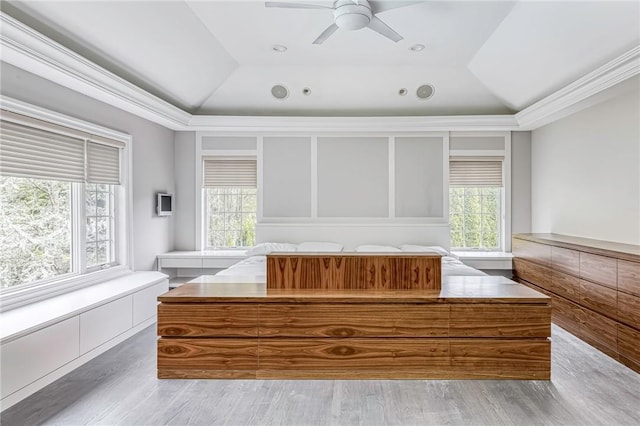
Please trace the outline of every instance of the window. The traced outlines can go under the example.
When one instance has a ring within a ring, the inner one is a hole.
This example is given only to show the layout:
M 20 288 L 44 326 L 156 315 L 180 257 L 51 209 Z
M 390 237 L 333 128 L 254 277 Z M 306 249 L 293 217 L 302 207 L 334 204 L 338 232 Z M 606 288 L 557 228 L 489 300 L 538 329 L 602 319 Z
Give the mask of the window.
M 503 210 L 503 200 L 502 161 L 497 159 L 475 159 L 458 159 L 450 161 L 450 187 L 449 191 L 450 205 L 451 247 L 455 249 L 470 250 L 502 250 Z
M 120 190 L 120 153 L 123 143 L 105 139 L 3 110 L 0 122 L 0 265 L 0 289 L 7 289 L 27 285 L 55 284 L 64 279 L 117 265 L 117 218 Z
M 251 158 L 204 158 L 203 175 L 205 219 L 205 241 L 207 249 L 246 247 L 255 245 L 255 228 L 257 212 L 257 190 L 256 161 Z

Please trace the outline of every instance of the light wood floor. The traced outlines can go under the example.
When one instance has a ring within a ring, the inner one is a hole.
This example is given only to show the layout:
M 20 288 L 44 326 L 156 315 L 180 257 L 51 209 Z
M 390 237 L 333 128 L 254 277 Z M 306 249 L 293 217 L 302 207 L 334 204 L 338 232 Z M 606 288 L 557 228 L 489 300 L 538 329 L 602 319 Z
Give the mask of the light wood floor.
M 155 326 L 147 329 L 6 411 L 0 417 L 2 426 L 47 424 L 64 425 L 246 425 L 290 425 L 473 424 L 481 425 L 514 424 L 521 425 L 538 424 L 601 425 L 640 424 L 640 375 L 616 362 L 554 325 L 552 346 L 553 354 L 552 381 L 277 381 L 219 380 L 156 380 L 155 375 Z

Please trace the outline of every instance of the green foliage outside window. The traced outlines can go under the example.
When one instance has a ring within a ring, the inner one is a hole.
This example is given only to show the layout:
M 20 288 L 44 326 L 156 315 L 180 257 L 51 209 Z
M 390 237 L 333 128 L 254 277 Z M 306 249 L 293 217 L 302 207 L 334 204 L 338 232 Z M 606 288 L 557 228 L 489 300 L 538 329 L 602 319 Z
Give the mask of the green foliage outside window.
M 67 182 L 11 177 L 0 177 L 0 257 L 0 288 L 4 288 L 62 275 L 71 271 L 71 184 Z
M 500 248 L 501 238 L 500 232 L 501 228 L 501 188 L 495 187 L 450 187 L 450 194 L 451 247 L 461 249 L 473 249 L 496 250 Z
M 208 224 L 207 244 L 209 248 L 223 248 L 246 247 L 255 245 L 255 229 L 257 209 L 257 190 L 253 188 L 208 188 L 206 192 Z

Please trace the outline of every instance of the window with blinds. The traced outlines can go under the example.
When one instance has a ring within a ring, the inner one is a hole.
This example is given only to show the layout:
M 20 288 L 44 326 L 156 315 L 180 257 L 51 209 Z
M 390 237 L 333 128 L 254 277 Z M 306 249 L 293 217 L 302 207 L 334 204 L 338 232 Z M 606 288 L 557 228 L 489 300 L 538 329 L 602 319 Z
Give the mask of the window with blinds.
M 208 249 L 246 247 L 255 245 L 255 228 L 257 213 L 257 179 L 256 162 L 255 158 L 218 157 L 203 159 L 203 187 L 206 212 L 205 241 Z
M 449 175 L 449 203 L 451 234 L 451 247 L 460 250 L 501 250 L 503 222 L 503 159 L 491 157 L 455 157 L 450 160 Z
M 0 224 L 2 244 L 0 248 L 0 295 L 24 284 L 39 284 L 31 287 L 54 285 L 67 278 L 117 265 L 117 218 L 124 210 L 118 211 L 118 194 L 121 189 L 121 158 L 125 143 L 0 109 Z

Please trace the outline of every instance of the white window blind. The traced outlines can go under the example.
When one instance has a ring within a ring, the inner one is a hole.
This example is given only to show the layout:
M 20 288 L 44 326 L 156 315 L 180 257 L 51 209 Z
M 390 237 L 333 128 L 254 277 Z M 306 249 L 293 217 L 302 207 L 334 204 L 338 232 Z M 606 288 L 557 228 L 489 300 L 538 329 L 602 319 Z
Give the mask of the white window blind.
M 484 160 L 485 159 L 478 160 L 477 158 L 472 160 L 457 159 L 450 161 L 449 180 L 450 187 L 503 187 L 502 164 L 502 160 L 493 158 Z
M 0 120 L 0 175 L 63 181 L 120 184 L 120 149 L 125 147 L 122 142 L 98 137 L 72 129 L 2 110 Z
M 206 188 L 253 188 L 257 187 L 256 159 L 234 158 L 205 158 L 203 170 L 203 186 Z

